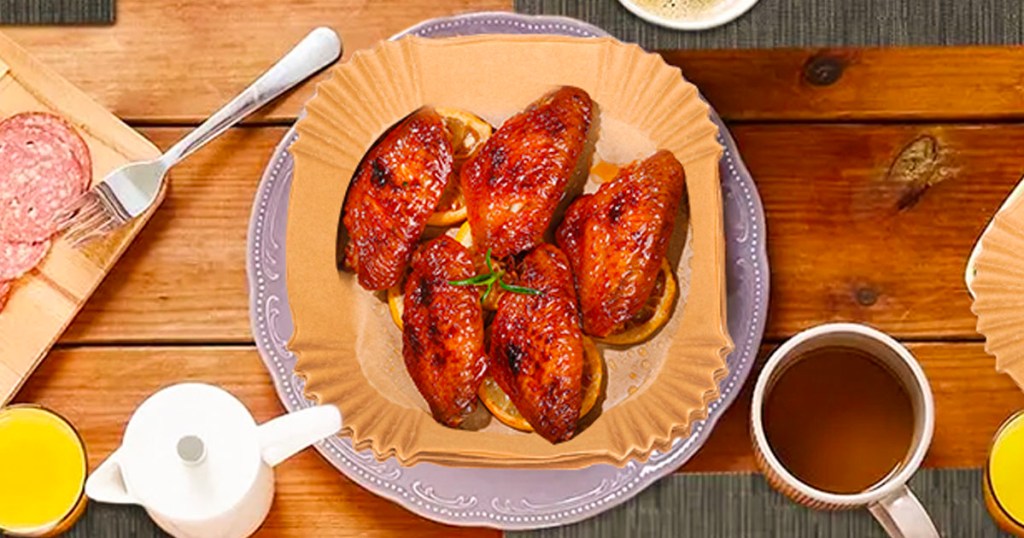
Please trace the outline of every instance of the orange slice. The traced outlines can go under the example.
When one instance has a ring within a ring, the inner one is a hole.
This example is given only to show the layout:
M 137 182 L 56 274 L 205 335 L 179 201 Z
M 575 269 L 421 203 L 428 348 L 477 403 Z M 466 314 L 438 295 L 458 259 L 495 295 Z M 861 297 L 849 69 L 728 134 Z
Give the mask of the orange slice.
M 467 220 L 467 213 L 464 200 L 457 181 L 457 170 L 466 159 L 490 137 L 493 132 L 492 126 L 482 119 L 472 113 L 458 109 L 446 108 L 435 109 L 443 118 L 452 136 L 452 142 L 456 171 L 456 175 L 445 189 L 435 211 L 426 223 L 431 226 L 451 226 Z
M 492 377 L 488 376 L 480 387 L 478 394 L 481 400 L 494 417 L 503 423 L 515 429 L 526 432 L 533 432 L 533 428 L 519 412 L 506 394 Z M 594 407 L 600 396 L 603 386 L 604 368 L 602 358 L 594 342 L 589 337 L 583 336 L 583 343 L 584 353 L 583 392 L 580 417 L 586 416 Z
M 630 345 L 640 343 L 648 339 L 670 319 L 678 294 L 678 289 L 672 269 L 667 260 L 663 258 L 660 272 L 655 289 L 644 308 L 629 322 L 623 331 L 598 339 L 604 343 L 614 345 Z
M 400 282 L 387 290 L 387 299 L 390 312 L 393 321 L 400 331 L 404 330 L 403 318 L 404 310 L 404 283 Z
M 493 132 L 492 126 L 480 117 L 467 111 L 451 108 L 435 108 L 445 121 L 448 128 L 452 135 L 452 144 L 455 161 L 459 161 L 467 158 L 490 137 Z
M 472 247 L 473 240 L 472 237 L 471 228 L 468 222 L 464 222 L 455 233 L 454 238 L 459 243 L 468 248 Z

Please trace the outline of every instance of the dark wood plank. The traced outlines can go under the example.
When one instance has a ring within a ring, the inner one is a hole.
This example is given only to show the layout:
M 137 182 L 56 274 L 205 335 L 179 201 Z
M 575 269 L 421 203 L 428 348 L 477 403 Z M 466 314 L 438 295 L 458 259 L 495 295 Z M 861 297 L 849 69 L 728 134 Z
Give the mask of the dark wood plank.
M 759 186 L 768 217 L 768 239 L 772 286 L 768 337 L 781 338 L 812 325 L 834 320 L 853 320 L 866 322 L 904 338 L 979 338 L 963 278 L 966 261 L 978 236 L 1023 172 L 1018 150 L 1024 142 L 1024 127 L 1007 125 L 952 126 L 948 125 L 761 125 L 736 127 L 735 132 L 742 152 Z
M 1024 405 L 1024 395 L 1009 377 L 994 372 L 994 358 L 986 354 L 980 344 L 928 343 L 908 346 L 922 365 L 933 391 L 936 410 L 936 425 L 930 450 L 924 462 L 925 467 L 948 468 L 980 467 L 984 465 L 989 442 L 1002 421 Z M 700 452 L 682 468 L 681 472 L 746 472 L 755 470 L 749 430 L 749 421 L 752 389 L 761 365 L 774 346 L 763 346 L 762 357 L 740 396 L 725 414 Z
M 663 51 L 667 61 L 681 68 L 685 76 L 696 84 L 724 117 L 735 120 L 940 119 L 1016 119 L 1024 117 L 1024 58 L 1017 47 L 909 47 L 899 48 L 736 50 L 702 51 Z

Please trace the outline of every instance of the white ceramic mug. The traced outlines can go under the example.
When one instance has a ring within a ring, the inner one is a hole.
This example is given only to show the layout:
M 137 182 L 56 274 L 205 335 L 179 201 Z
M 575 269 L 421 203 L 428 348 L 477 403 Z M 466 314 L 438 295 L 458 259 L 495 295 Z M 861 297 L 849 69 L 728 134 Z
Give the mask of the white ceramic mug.
M 937 538 L 939 534 L 926 511 L 906 485 L 921 464 L 932 438 L 935 416 L 932 393 L 925 374 L 909 350 L 887 335 L 864 325 L 845 323 L 818 326 L 800 333 L 782 345 L 771 355 L 759 376 L 754 390 L 751 417 L 756 461 L 772 487 L 799 503 L 815 509 L 832 510 L 867 508 L 893 538 Z M 896 471 L 864 491 L 851 494 L 838 494 L 817 489 L 796 477 L 783 466 L 773 451 L 765 433 L 763 415 L 766 396 L 788 366 L 810 351 L 831 347 L 853 348 L 867 353 L 888 367 L 905 388 L 911 399 L 914 415 L 914 433 L 905 458 Z

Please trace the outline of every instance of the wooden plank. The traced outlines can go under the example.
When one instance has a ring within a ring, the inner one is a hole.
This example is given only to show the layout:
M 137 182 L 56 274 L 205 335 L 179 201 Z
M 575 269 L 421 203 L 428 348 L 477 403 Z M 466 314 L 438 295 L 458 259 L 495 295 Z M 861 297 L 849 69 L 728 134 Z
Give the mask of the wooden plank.
M 1024 127 L 1011 125 L 956 126 L 952 125 L 799 125 L 745 125 L 734 129 L 743 154 L 753 172 L 767 208 L 772 280 L 768 338 L 783 338 L 810 325 L 841 319 L 867 322 L 905 338 L 978 339 L 962 276 L 966 259 L 977 236 L 1021 175 L 1018 150 L 1024 143 Z M 67 333 L 63 342 L 250 342 L 244 258 L 247 225 L 256 184 L 274 146 L 285 132 L 282 128 L 236 129 L 176 169 L 167 201 Z M 934 163 L 923 158 L 919 173 L 888 173 L 899 155 L 908 146 L 927 152 L 934 139 Z M 185 131 L 161 128 L 143 130 L 159 145 L 166 148 Z
M 7 375 L 0 385 L 0 406 L 11 397 L 72 321 L 76 314 L 153 213 L 149 210 L 117 232 L 82 249 L 72 249 L 57 238 L 42 262 L 28 274 L 13 283 L 12 296 L 0 318 L 0 361 L 7 371 L 19 374 L 14 383 Z M 45 112 L 60 115 L 80 134 L 91 154 L 91 173 L 94 181 L 129 162 L 155 158 L 158 154 L 156 147 L 59 76 L 31 57 L 22 49 L 0 34 L 0 117 L 5 118 L 23 112 Z
M 665 60 L 682 68 L 684 75 L 698 86 L 723 117 L 734 120 L 939 119 L 1015 119 L 1024 117 L 1024 56 L 1017 47 L 903 47 L 899 48 L 837 49 L 780 49 L 774 50 L 664 51 Z
M 469 11 L 512 10 L 512 0 L 373 0 L 316 0 L 261 3 L 256 14 L 252 3 L 227 0 L 182 0 L 171 3 L 146 0 L 118 0 L 118 23 L 112 27 L 34 27 L 4 28 L 4 32 L 121 117 L 137 121 L 197 122 L 224 104 L 316 26 L 329 26 L 341 33 L 346 57 L 425 19 Z M 312 95 L 313 84 L 308 84 L 262 114 L 265 119 L 294 118 L 302 103 Z
M 241 398 L 261 422 L 283 412 L 256 351 L 247 347 L 171 347 L 149 348 L 89 347 L 54 350 L 15 400 L 42 403 L 68 416 L 84 435 L 93 468 L 117 446 L 125 424 L 135 407 L 154 391 L 169 384 L 189 380 L 220 384 Z M 995 373 L 993 360 L 978 343 L 927 343 L 908 346 L 923 365 L 935 396 L 937 419 L 933 443 L 925 464 L 930 467 L 977 467 L 983 464 L 990 436 L 1005 417 L 1024 406 L 1024 396 L 1008 377 Z M 339 475 L 313 451 L 306 451 L 299 457 L 284 464 L 279 471 L 279 503 L 271 524 L 283 527 L 293 524 L 368 530 L 369 520 L 362 520 L 360 514 L 389 514 L 395 517 L 374 518 L 373 525 L 407 527 L 414 518 L 367 493 Z M 715 472 L 754 470 L 748 428 L 750 392 L 757 374 L 753 372 L 744 391 L 723 418 L 706 445 L 683 470 Z M 767 345 L 762 351 L 762 359 L 772 348 Z M 306 521 L 307 510 L 313 519 Z
M 51 407 L 66 416 L 80 431 L 86 443 L 91 470 L 118 446 L 125 426 L 133 411 L 148 395 L 172 383 L 188 381 L 209 382 L 223 386 L 241 399 L 261 423 L 283 412 L 267 374 L 254 350 L 250 348 L 192 348 L 81 348 L 55 351 L 36 373 L 18 396 L 17 401 L 38 403 Z M 312 449 L 308 449 L 276 468 L 277 490 L 274 508 L 261 530 L 263 536 L 422 536 L 429 537 L 470 536 L 498 536 L 497 532 L 478 529 L 459 529 L 432 523 L 364 490 L 340 474 Z
M 936 409 L 936 425 L 930 450 L 924 462 L 925 467 L 950 468 L 980 467 L 984 465 L 989 442 L 1003 419 L 1024 406 L 1024 395 L 1008 376 L 995 373 L 993 358 L 985 353 L 981 345 L 966 343 L 924 343 L 907 345 L 923 366 L 933 392 Z M 773 346 L 764 346 L 761 358 L 740 396 L 726 413 L 701 451 L 683 467 L 682 472 L 744 472 L 756 470 L 752 453 L 749 426 L 751 395 L 757 373 Z
M 155 342 L 178 341 L 220 342 L 250 342 L 245 261 L 247 229 L 255 191 L 265 166 L 285 130 L 280 128 L 243 129 L 233 130 L 185 162 L 172 172 L 171 186 L 164 204 L 66 334 L 63 342 Z M 166 149 L 186 132 L 181 129 L 152 129 L 143 131 L 160 146 Z
M 768 239 L 772 287 L 768 337 L 781 338 L 825 321 L 850 320 L 866 322 L 904 338 L 978 338 L 963 277 L 966 260 L 978 236 L 1020 177 L 1019 148 L 1024 142 L 1024 127 L 1007 125 L 955 126 L 945 125 L 768 125 L 736 127 L 735 131 L 742 153 L 758 183 L 768 216 Z
M 377 1 L 370 10 L 360 0 L 289 2 L 274 2 L 261 7 L 260 17 L 249 17 L 246 2 L 184 0 L 168 10 L 164 3 L 141 0 L 119 2 L 118 24 L 112 27 L 10 28 L 4 31 L 121 117 L 138 122 L 197 122 L 225 102 L 316 25 L 328 25 L 342 33 L 347 56 L 423 19 L 465 11 L 511 9 L 511 0 Z M 1024 58 L 1017 47 L 907 48 L 873 49 L 783 49 L 767 50 L 665 51 L 666 60 L 681 67 L 726 118 L 746 120 L 815 119 L 1007 119 L 1024 117 L 1024 94 L 1020 73 L 1024 71 Z M 260 118 L 278 121 L 293 118 L 313 90 L 308 84 L 263 113 Z

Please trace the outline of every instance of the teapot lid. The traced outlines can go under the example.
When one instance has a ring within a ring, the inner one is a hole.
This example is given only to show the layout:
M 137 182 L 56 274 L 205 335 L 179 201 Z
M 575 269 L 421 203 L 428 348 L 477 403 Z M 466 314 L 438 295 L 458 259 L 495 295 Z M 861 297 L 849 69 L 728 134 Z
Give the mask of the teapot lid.
M 118 462 L 127 490 L 141 505 L 171 518 L 204 519 L 222 514 L 234 508 L 249 492 L 257 478 L 262 462 L 256 424 L 251 414 L 237 398 L 220 388 L 202 383 L 183 383 L 166 388 L 149 397 L 134 413 L 126 429 L 122 445 L 117 451 Z

